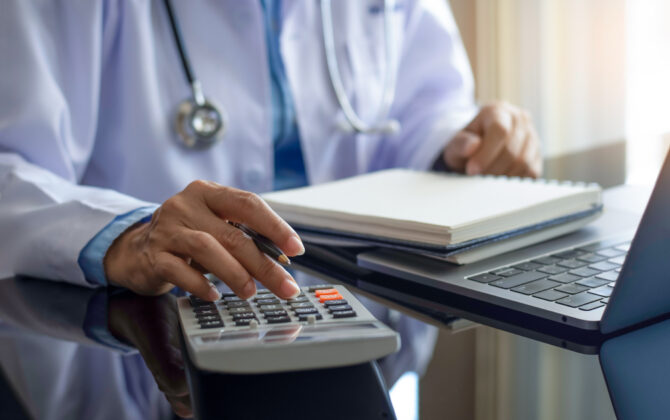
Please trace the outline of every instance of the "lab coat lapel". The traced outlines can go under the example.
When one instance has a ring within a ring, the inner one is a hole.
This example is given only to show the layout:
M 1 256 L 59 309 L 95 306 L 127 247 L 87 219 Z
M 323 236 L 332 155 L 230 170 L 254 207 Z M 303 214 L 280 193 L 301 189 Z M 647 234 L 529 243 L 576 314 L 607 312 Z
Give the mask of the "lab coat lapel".
M 318 2 L 296 2 L 287 1 L 285 5 L 281 47 L 288 79 L 293 93 L 304 156 L 310 182 L 318 183 L 363 172 L 369 167 L 372 152 L 379 140 L 378 136 L 357 135 L 343 132 L 338 126 L 346 120 L 335 96 L 327 70 Z M 369 118 L 369 113 L 360 113 L 361 108 L 372 108 L 374 113 L 377 108 L 373 103 L 378 96 L 371 85 L 369 76 L 355 74 L 351 57 L 360 53 L 348 51 L 350 45 L 355 45 L 356 37 L 361 36 L 362 28 L 366 23 L 365 18 L 366 3 L 346 3 L 334 2 L 333 7 L 333 24 L 336 29 L 335 42 L 339 68 L 345 90 L 355 109 L 365 118 Z M 305 55 L 306 50 L 313 53 Z

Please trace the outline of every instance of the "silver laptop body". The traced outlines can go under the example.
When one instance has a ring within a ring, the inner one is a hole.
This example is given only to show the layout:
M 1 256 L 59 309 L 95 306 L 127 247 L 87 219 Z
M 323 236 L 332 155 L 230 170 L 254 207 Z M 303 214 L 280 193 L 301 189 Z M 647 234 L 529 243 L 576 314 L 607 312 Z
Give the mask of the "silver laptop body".
M 450 292 L 459 294 L 581 329 L 596 330 L 608 333 L 670 313 L 670 152 L 666 159 L 641 220 L 638 214 L 624 209 L 604 193 L 605 209 L 603 216 L 588 226 L 568 235 L 471 264 L 459 266 L 433 259 L 392 250 L 375 250 L 358 254 L 358 264 L 362 267 Z

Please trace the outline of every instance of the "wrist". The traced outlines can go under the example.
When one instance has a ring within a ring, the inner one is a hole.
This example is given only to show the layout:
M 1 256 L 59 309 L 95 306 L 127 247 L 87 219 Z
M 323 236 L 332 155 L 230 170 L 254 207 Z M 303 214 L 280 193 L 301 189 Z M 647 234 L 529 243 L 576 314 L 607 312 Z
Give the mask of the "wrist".
M 139 239 L 143 231 L 148 228 L 148 224 L 143 222 L 139 222 L 127 229 L 112 242 L 103 259 L 103 267 L 108 284 L 118 286 L 127 287 L 132 276 L 136 276 L 139 272 L 139 268 L 137 263 L 138 257 L 141 253 L 139 245 Z

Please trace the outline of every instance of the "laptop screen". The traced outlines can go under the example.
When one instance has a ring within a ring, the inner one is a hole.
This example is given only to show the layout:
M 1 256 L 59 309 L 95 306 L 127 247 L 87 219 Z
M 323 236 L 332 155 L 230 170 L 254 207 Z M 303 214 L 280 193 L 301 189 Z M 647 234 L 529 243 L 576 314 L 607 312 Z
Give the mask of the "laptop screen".
M 670 312 L 670 151 L 666 158 L 632 243 L 601 323 L 602 333 L 610 333 Z

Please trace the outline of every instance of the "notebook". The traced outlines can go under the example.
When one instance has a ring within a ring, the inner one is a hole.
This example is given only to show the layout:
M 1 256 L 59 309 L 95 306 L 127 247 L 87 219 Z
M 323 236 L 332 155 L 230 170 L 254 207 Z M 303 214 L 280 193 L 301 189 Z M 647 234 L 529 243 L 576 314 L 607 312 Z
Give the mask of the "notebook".
M 489 250 L 482 258 L 502 252 L 535 243 L 577 229 L 601 213 L 602 208 L 601 189 L 597 184 L 589 184 L 488 176 L 469 176 L 454 174 L 391 169 L 313 186 L 263 194 L 263 197 L 273 209 L 303 235 L 315 241 L 324 240 L 343 241 L 351 244 L 383 246 L 403 249 L 445 259 L 478 249 L 480 254 L 487 246 Z

